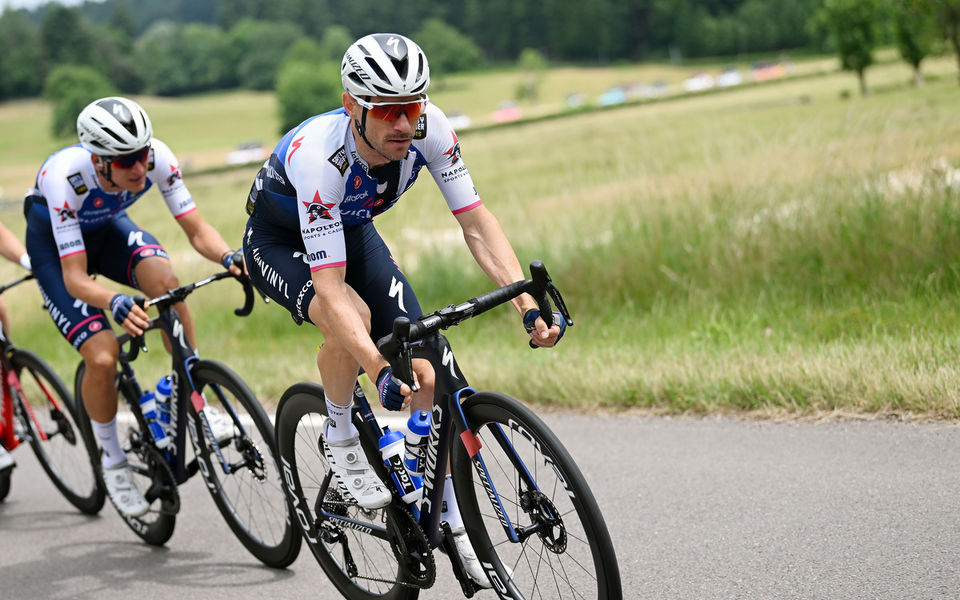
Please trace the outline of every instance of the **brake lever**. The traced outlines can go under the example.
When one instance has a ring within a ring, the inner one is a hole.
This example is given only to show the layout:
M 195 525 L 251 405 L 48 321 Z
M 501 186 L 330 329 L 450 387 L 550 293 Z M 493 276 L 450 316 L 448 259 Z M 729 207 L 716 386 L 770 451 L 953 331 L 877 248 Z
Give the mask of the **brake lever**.
M 139 349 L 133 355 L 134 359 L 139 352 L 148 353 L 148 349 L 146 344 L 145 335 L 140 335 L 131 339 L 131 349 L 136 345 Z M 133 297 L 134 303 L 145 311 L 147 306 L 147 301 L 145 297 L 141 295 L 137 295 Z
M 395 376 L 410 387 L 413 392 L 419 391 L 419 387 L 416 383 L 413 375 L 411 346 L 409 340 L 409 335 L 411 323 L 406 317 L 398 317 L 394 322 L 394 338 L 398 346 L 396 357 L 396 364 L 391 364 Z

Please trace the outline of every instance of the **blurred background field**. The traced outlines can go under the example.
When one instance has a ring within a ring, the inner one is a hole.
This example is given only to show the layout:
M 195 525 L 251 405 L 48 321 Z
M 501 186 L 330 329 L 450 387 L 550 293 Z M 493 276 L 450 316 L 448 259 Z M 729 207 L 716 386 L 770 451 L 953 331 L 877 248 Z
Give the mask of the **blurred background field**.
M 554 120 L 462 133 L 463 157 L 485 202 L 499 217 L 524 264 L 541 257 L 564 293 L 576 322 L 556 351 L 529 351 L 517 317 L 505 307 L 448 333 L 466 374 L 477 389 L 496 389 L 535 403 L 584 407 L 642 407 L 664 412 L 748 411 L 760 414 L 888 414 L 960 418 L 960 95 L 953 56 L 925 60 L 926 86 L 913 88 L 909 66 L 891 61 L 870 68 L 871 94 L 860 98 L 854 77 L 837 71 L 834 59 L 793 60 L 803 78 L 691 96 L 679 96 Z M 271 94 L 234 92 L 179 98 L 138 97 L 153 118 L 158 137 L 169 143 L 184 163 L 187 182 L 204 216 L 237 245 L 246 217 L 243 206 L 256 166 L 203 175 L 195 172 L 218 163 L 241 140 L 255 139 L 272 148 L 278 130 Z M 241 301 L 239 287 L 226 282 L 195 293 L 190 302 L 198 318 L 201 355 L 230 363 L 268 404 L 295 380 L 318 380 L 312 358 L 322 336 L 306 327 L 296 328 L 283 310 L 259 303 L 250 319 L 235 319 L 229 309 Z M 472 260 L 435 186 L 424 180 L 376 222 L 427 308 L 431 310 L 485 291 L 490 285 Z M 8 200 L 29 186 L 39 162 L 58 146 L 30 129 L 45 130 L 50 107 L 36 100 L 0 103 L 0 183 Z M 653 66 L 550 70 L 540 103 L 563 111 L 562 101 L 575 86 L 590 98 L 624 82 L 663 80 L 678 86 L 692 69 Z M 69 379 L 77 359 L 42 310 L 36 288 L 24 286 L 4 295 L 15 317 L 14 340 L 39 352 Z M 184 283 L 218 269 L 192 252 L 158 195 L 153 192 L 133 207 L 130 216 L 164 242 Z M 493 71 L 451 79 L 430 96 L 442 108 L 476 116 L 473 124 L 482 126 L 495 101 L 489 91 L 517 74 Z M 18 202 L 4 203 L 0 218 L 22 237 L 23 221 Z M 159 373 L 168 359 L 155 339 L 144 366 Z M 16 267 L 0 264 L 1 279 L 13 278 Z M 705 67 L 718 74 L 727 63 Z

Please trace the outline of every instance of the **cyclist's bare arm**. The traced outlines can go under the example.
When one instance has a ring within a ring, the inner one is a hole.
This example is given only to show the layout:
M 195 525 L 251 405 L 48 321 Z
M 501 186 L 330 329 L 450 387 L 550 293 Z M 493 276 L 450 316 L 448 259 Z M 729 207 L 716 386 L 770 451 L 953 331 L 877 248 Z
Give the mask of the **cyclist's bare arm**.
M 198 210 L 180 216 L 177 221 L 187 236 L 190 243 L 197 252 L 209 260 L 219 263 L 224 254 L 232 251 L 217 230 L 203 219 Z M 235 275 L 240 275 L 242 271 L 236 266 L 231 266 L 230 271 Z
M 0 255 L 14 263 L 20 264 L 21 256 L 26 253 L 26 249 L 17 237 L 6 227 L 0 222 Z
M 463 231 L 464 238 L 476 261 L 495 284 L 501 287 L 510 283 L 524 279 L 524 275 L 514 251 L 495 216 L 483 204 L 472 209 L 455 215 Z M 555 344 L 560 334 L 560 329 L 557 325 L 548 329 L 542 319 L 537 319 L 534 343 L 539 346 L 549 347 Z M 521 315 L 532 309 L 537 309 L 536 301 L 528 294 L 523 294 L 510 301 Z
M 87 272 L 87 256 L 84 251 L 60 258 L 65 286 L 70 295 L 85 302 L 90 305 L 100 308 L 110 314 L 110 301 L 118 292 L 103 287 L 91 278 Z M 135 304 L 123 324 L 123 328 L 133 335 L 140 335 L 149 324 L 147 313 Z

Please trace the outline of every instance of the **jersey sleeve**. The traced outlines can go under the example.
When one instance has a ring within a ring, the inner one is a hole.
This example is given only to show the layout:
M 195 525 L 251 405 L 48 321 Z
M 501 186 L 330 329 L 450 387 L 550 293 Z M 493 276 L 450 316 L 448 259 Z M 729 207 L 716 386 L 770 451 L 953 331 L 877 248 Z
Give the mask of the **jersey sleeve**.
M 427 161 L 427 167 L 434 179 L 453 214 L 458 214 L 472 209 L 482 204 L 471 176 L 461 157 L 460 146 L 457 135 L 444 114 L 439 108 L 429 104 L 426 115 L 426 133 L 423 143 L 418 145 L 422 150 Z
M 64 174 L 55 163 L 47 166 L 38 179 L 38 191 L 46 199 L 53 233 L 60 258 L 84 252 L 85 248 L 78 213 L 84 199 L 89 193 L 87 184 L 83 181 L 81 173 Z
M 329 152 L 324 153 L 325 148 L 322 137 L 312 138 L 308 129 L 304 135 L 293 140 L 284 158 L 290 183 L 295 187 L 297 196 L 297 210 L 301 233 L 311 272 L 330 267 L 341 267 L 346 265 L 346 248 L 340 206 L 343 196 L 343 186 L 342 173 L 326 160 Z
M 163 142 L 154 138 L 151 143 L 152 153 L 148 176 L 158 187 L 171 213 L 175 218 L 179 218 L 193 211 L 197 208 L 183 180 L 181 170 L 176 157 L 167 145 Z

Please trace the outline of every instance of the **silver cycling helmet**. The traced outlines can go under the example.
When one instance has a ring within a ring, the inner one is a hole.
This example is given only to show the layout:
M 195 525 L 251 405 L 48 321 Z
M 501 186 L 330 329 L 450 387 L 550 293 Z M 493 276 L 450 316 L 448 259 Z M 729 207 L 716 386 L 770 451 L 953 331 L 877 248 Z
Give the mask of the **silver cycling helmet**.
M 92 102 L 81 111 L 77 120 L 77 131 L 81 145 L 94 154 L 109 157 L 130 154 L 147 146 L 151 141 L 153 134 L 151 121 L 141 106 L 129 99 L 121 97 L 105 97 Z
M 385 33 L 378 33 L 364 36 L 352 44 L 347 50 L 341 63 L 341 78 L 345 90 L 356 96 L 402 97 L 425 93 L 429 85 L 429 68 L 425 54 L 417 44 L 402 35 Z

